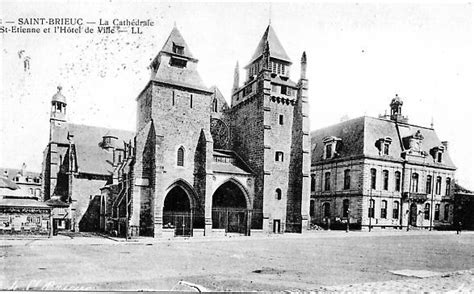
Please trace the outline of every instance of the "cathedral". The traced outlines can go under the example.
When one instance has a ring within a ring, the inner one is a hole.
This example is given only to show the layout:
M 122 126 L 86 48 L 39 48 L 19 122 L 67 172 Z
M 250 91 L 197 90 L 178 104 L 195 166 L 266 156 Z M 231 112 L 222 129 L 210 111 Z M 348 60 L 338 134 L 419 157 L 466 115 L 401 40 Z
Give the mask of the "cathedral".
M 230 106 L 216 87 L 209 88 L 205 86 L 197 69 L 198 60 L 193 54 L 178 29 L 174 27 L 162 48 L 150 64 L 151 77 L 137 98 L 137 120 L 135 133 L 70 124 L 65 120 L 66 102 L 61 90 L 53 97 L 50 140 L 44 155 L 45 199 L 60 207 L 68 207 L 62 211 L 73 230 L 100 230 L 123 236 L 205 236 L 234 233 L 244 235 L 265 233 L 301 232 L 307 228 L 309 217 L 310 179 L 310 149 L 306 64 L 306 54 L 302 53 L 300 77 L 296 83 L 290 77 L 291 61 L 270 24 L 266 29 L 249 63 L 245 66 L 246 75 L 242 84 L 236 66 Z
M 270 24 L 266 29 L 245 69 L 246 73 L 242 83 L 237 63 L 229 105 L 217 87 L 206 88 L 197 69 L 198 60 L 193 54 L 178 29 L 174 27 L 162 48 L 150 64 L 150 79 L 136 98 L 137 120 L 135 132 L 72 124 L 66 120 L 66 99 L 59 88 L 53 97 L 50 124 L 50 139 L 44 153 L 43 170 L 44 199 L 53 207 L 53 224 L 55 228 L 85 231 L 101 231 L 123 237 L 136 236 L 170 237 L 175 236 L 209 236 L 233 234 L 248 235 L 306 231 L 310 228 L 371 230 L 375 229 L 446 228 L 452 225 L 454 212 L 453 191 L 455 167 L 448 153 L 448 142 L 439 140 L 433 128 L 411 124 L 402 113 L 403 101 L 397 96 L 390 102 L 390 114 L 376 118 L 363 116 L 309 133 L 307 58 L 302 52 L 300 76 L 296 82 L 290 78 L 292 62 Z

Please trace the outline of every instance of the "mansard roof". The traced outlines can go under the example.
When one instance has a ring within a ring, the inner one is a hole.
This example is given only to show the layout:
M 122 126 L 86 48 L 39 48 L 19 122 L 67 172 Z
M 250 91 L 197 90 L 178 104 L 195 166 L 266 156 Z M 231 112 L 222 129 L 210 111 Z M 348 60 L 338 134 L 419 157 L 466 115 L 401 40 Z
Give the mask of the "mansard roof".
M 250 64 L 262 56 L 265 49 L 266 43 L 267 41 L 269 45 L 270 57 L 274 58 L 291 63 L 291 61 L 282 45 L 279 40 L 272 26 L 269 24 L 259 43 L 250 61 Z
M 320 164 L 324 162 L 323 158 L 324 146 L 323 139 L 329 136 L 337 137 L 341 139 L 340 143 L 337 147 L 337 160 L 343 160 L 344 158 L 365 157 L 378 158 L 386 160 L 400 161 L 404 160 L 401 153 L 408 149 L 405 138 L 415 135 L 419 130 L 423 137 L 420 151 L 425 154 L 427 164 L 448 168 L 456 169 L 447 151 L 443 153 L 443 163 L 435 163 L 431 153 L 432 149 L 442 145 L 434 129 L 405 123 L 398 123 L 398 131 L 397 125 L 394 121 L 386 119 L 363 116 L 313 131 L 311 134 L 312 165 Z M 387 137 L 392 138 L 389 155 L 382 155 L 376 142 Z

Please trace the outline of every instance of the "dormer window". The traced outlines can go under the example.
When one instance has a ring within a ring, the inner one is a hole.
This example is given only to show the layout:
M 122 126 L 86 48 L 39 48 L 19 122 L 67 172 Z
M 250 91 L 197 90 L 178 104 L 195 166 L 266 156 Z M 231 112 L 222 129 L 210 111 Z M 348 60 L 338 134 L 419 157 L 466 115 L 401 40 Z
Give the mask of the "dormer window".
M 326 137 L 323 139 L 324 149 L 323 159 L 330 159 L 335 157 L 339 154 L 337 153 L 338 147 L 338 142 L 342 141 L 340 140 L 342 139 L 332 136 L 328 136 L 330 137 Z
M 376 146 L 379 150 L 379 154 L 382 155 L 389 155 L 390 151 L 390 147 L 392 140 L 392 138 L 388 137 L 383 137 L 385 138 L 381 138 L 376 142 Z
M 328 158 L 332 158 L 332 144 L 327 144 L 325 148 L 325 157 Z
M 435 162 L 440 163 L 444 162 L 443 161 L 443 154 L 445 150 L 445 148 L 442 144 L 441 146 L 434 147 L 431 151 L 431 155 L 433 156 Z
M 184 47 L 176 44 L 174 42 L 173 44 L 173 53 L 179 54 L 180 55 L 184 55 Z

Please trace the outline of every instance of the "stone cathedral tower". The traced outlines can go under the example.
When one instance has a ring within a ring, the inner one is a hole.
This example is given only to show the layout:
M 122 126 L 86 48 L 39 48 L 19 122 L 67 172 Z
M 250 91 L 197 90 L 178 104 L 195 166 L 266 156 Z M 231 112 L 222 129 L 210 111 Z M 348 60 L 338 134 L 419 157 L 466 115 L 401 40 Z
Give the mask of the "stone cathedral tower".
M 245 83 L 240 87 L 235 86 L 239 79 L 237 70 L 234 82 L 229 119 L 231 127 L 233 148 L 250 166 L 256 174 L 254 207 L 254 211 L 262 211 L 262 219 L 254 212 L 253 226 L 261 226 L 263 231 L 284 232 L 298 232 L 307 227 L 308 223 L 309 199 L 310 147 L 306 68 L 306 53 L 301 57 L 301 75 L 298 83 L 293 82 L 290 78 L 291 61 L 270 24 L 261 39 L 249 63 L 245 68 L 247 72 Z

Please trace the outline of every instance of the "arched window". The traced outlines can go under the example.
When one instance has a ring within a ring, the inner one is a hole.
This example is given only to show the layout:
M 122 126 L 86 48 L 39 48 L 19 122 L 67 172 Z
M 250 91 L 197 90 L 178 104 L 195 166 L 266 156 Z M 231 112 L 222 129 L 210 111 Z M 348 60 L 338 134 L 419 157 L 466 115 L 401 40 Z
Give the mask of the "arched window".
M 276 151 L 275 154 L 275 161 L 283 162 L 284 158 L 284 153 L 280 151 Z
M 323 217 L 325 218 L 329 218 L 330 216 L 330 204 L 327 202 L 326 201 L 323 205 Z
M 431 192 L 432 182 L 432 176 L 430 175 L 427 176 L 426 187 L 426 192 L 427 194 L 431 194 L 432 190 Z
M 449 213 L 450 205 L 448 204 L 446 204 L 444 208 L 444 219 L 445 221 L 449 220 Z
M 213 112 L 217 112 L 218 108 L 218 106 L 217 99 L 214 99 L 212 103 L 212 110 Z
M 418 192 L 418 185 L 419 175 L 417 173 L 413 173 L 412 176 L 412 187 L 411 191 L 414 192 Z
M 324 185 L 324 189 L 325 191 L 329 191 L 330 189 L 330 178 L 331 174 L 330 172 L 326 172 L 325 174 Z
M 310 202 L 310 217 L 312 217 L 312 219 L 315 215 L 315 210 L 314 212 L 315 206 L 314 208 L 315 204 L 315 202 L 316 201 L 312 200 Z
M 373 168 L 370 170 L 371 176 L 371 189 L 376 189 L 376 170 L 377 169 Z
M 428 203 L 425 204 L 424 213 L 424 218 L 425 220 L 429 220 L 430 214 L 430 204 Z
M 388 170 L 384 170 L 383 173 L 383 188 L 384 190 L 388 190 L 389 180 L 389 172 Z
M 184 149 L 182 146 L 178 149 L 177 154 L 177 165 L 180 166 L 184 166 Z
M 451 180 L 448 176 L 448 178 L 446 178 L 446 196 L 449 196 L 451 193 Z
M 282 196 L 282 194 L 281 189 L 277 188 L 275 192 L 275 197 L 277 200 L 281 200 Z
M 311 177 L 311 191 L 315 191 L 316 189 L 316 179 L 314 174 L 312 174 Z
M 435 207 L 434 220 L 438 221 L 440 217 L 440 204 L 435 204 Z
M 376 200 L 370 199 L 369 202 L 368 216 L 369 218 L 373 218 L 374 217 L 375 201 Z
M 381 218 L 386 219 L 387 217 L 387 202 L 386 200 L 382 200 L 381 203 Z
M 398 201 L 394 201 L 393 206 L 393 211 L 392 218 L 394 219 L 398 219 L 399 213 L 399 203 Z
M 347 218 L 349 214 L 349 199 L 344 199 L 343 202 L 342 215 Z
M 398 171 L 396 171 L 395 174 L 395 191 L 400 191 L 401 187 L 401 173 Z
M 440 176 L 439 175 L 436 179 L 436 188 L 435 186 L 436 191 L 435 191 L 437 195 L 440 195 L 441 193 L 441 181 L 442 181 Z
M 344 188 L 345 190 L 350 189 L 350 179 L 351 181 L 350 174 L 350 170 L 348 169 L 347 168 L 344 172 Z

